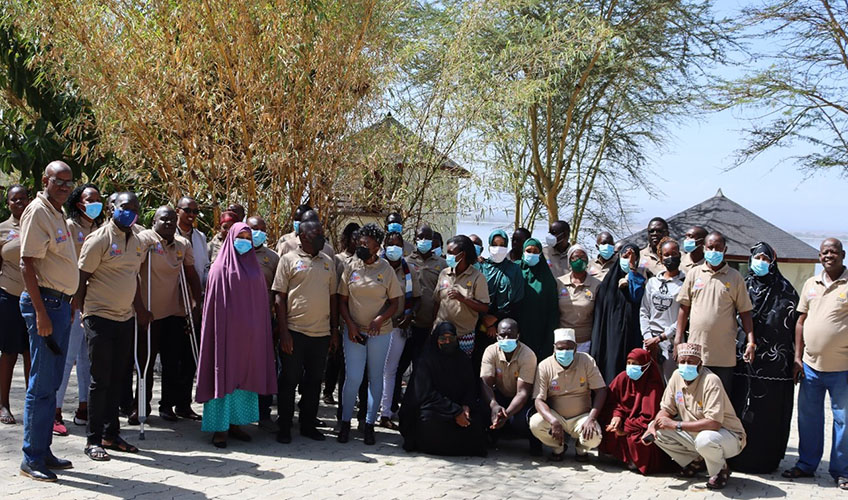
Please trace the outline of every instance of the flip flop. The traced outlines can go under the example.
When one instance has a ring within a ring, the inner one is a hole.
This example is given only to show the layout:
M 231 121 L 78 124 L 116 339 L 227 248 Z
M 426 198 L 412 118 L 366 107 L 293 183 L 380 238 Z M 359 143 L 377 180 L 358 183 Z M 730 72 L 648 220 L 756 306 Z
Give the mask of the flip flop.
M 0 407 L 0 423 L 8 425 L 13 425 L 17 423 L 14 417 L 8 409 L 4 407 Z
M 805 478 L 810 478 L 815 476 L 816 474 L 804 471 L 797 466 L 793 466 L 793 467 L 789 469 L 784 471 L 781 475 L 782 477 L 790 479 Z

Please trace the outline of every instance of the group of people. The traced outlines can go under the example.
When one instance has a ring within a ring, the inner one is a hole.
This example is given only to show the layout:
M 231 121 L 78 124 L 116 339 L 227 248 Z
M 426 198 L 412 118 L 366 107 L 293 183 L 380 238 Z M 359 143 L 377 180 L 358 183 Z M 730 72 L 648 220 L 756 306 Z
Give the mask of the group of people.
M 592 449 L 644 474 L 664 472 L 675 462 L 682 478 L 707 472 L 710 489 L 724 488 L 733 470 L 771 473 L 784 457 L 793 412 L 794 384 L 799 384 L 799 459 L 783 476 L 793 478 L 813 476 L 823 453 L 824 395 L 829 392 L 834 416 L 830 471 L 839 488 L 848 490 L 848 438 L 844 432 L 848 385 L 848 278 L 841 241 L 827 238 L 821 245 L 822 274 L 809 279 L 799 295 L 779 271 L 777 251 L 765 241 L 753 245 L 746 277 L 726 262 L 724 235 L 695 225 L 678 242 L 660 217 L 649 222 L 645 249 L 603 231 L 597 237 L 593 260 L 588 249 L 572 242 L 568 222 L 552 222 L 544 244 L 521 227 L 511 235 L 497 229 L 485 241 L 476 235 L 455 235 L 446 241 L 430 227 L 404 228 L 402 214 L 390 213 L 384 224 L 346 225 L 337 252 L 328 241 L 319 214 L 306 204 L 296 208 L 292 230 L 269 248 L 266 221 L 235 204 L 227 208 L 211 241 L 194 226 L 200 207 L 190 196 L 156 210 L 150 230 L 137 224 L 140 206 L 133 192 L 114 193 L 104 204 L 96 185 L 75 186 L 71 168 L 58 160 L 45 168 L 42 190 L 32 200 L 24 186 L 10 186 L 5 193 L 11 217 L 0 225 L 0 370 L 0 422 L 16 423 L 9 409 L 9 390 L 15 361 L 23 354 L 26 377 L 22 474 L 38 480 L 56 481 L 54 470 L 72 466 L 51 453 L 52 435 L 67 435 L 61 408 L 71 369 L 75 364 L 80 396 L 73 423 L 86 426 L 85 454 L 95 461 L 110 460 L 110 452 L 138 452 L 120 433 L 120 414 L 131 424 L 144 424 L 151 410 L 153 361 L 158 355 L 162 368 L 159 417 L 165 420 L 200 420 L 216 447 L 226 447 L 229 439 L 252 440 L 243 426 L 257 422 L 281 443 L 291 443 L 296 407 L 299 435 L 314 440 L 326 440 L 318 414 L 320 399 L 332 406 L 339 387 L 337 442 L 348 443 L 355 412 L 365 445 L 376 443 L 375 425 L 400 430 L 405 450 L 446 455 L 483 455 L 499 439 L 524 438 L 535 456 L 550 448 L 550 460 L 561 461 L 572 438 L 577 462 L 586 462 Z M 202 416 L 192 411 L 191 402 L 203 403 Z M 270 417 L 276 395 L 277 422 Z

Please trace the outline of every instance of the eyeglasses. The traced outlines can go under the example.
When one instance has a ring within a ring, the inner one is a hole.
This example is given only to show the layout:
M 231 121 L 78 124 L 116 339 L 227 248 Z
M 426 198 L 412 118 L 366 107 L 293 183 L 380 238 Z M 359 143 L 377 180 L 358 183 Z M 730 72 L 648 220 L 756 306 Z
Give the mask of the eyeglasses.
M 193 214 L 198 215 L 200 214 L 200 209 L 194 209 L 186 207 L 179 207 L 179 210 L 181 210 L 189 214 Z
M 65 187 L 72 188 L 76 185 L 75 184 L 74 180 L 63 180 L 56 177 L 49 177 L 49 181 L 50 180 L 58 187 Z

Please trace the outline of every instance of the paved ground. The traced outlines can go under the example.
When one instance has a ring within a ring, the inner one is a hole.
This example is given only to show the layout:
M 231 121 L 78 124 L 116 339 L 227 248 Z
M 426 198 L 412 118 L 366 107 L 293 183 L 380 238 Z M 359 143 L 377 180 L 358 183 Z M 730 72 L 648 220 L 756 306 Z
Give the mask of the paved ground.
M 0 499 L 9 500 L 28 498 L 82 499 L 87 498 L 148 498 L 163 499 L 248 498 L 525 498 L 591 499 L 608 498 L 656 499 L 677 498 L 848 498 L 834 487 L 824 460 L 815 480 L 787 481 L 777 475 L 761 476 L 734 474 L 727 488 L 719 494 L 703 489 L 704 479 L 685 481 L 668 476 L 646 477 L 621 469 L 618 465 L 593 458 L 589 464 L 579 464 L 570 457 L 560 465 L 529 457 L 522 441 L 503 442 L 499 449 L 491 450 L 488 458 L 444 458 L 408 454 L 402 450 L 398 433 L 378 431 L 378 445 L 371 447 L 363 445 L 360 434 L 353 430 L 354 439 L 344 446 L 333 439 L 320 443 L 304 440 L 296 432 L 291 445 L 279 445 L 271 435 L 253 426 L 247 430 L 254 436 L 251 443 L 231 442 L 227 450 L 219 450 L 210 445 L 211 436 L 201 432 L 199 423 L 183 421 L 169 424 L 154 416 L 147 428 L 145 441 L 138 441 L 138 427 L 124 427 L 123 436 L 143 449 L 138 455 L 114 454 L 111 462 L 95 463 L 83 455 L 84 428 L 67 421 L 71 436 L 54 438 L 53 453 L 74 461 L 75 469 L 60 472 L 60 482 L 51 484 L 40 483 L 18 476 L 21 457 L 22 425 L 0 426 Z M 12 411 L 21 421 L 23 398 L 22 373 L 19 362 L 12 392 Z M 783 466 L 790 466 L 795 460 L 797 452 L 797 432 L 794 427 Z M 64 408 L 75 410 L 76 388 L 73 375 Z M 320 416 L 328 422 L 334 421 L 335 408 L 322 408 Z M 830 435 L 827 431 L 826 451 L 830 449 Z

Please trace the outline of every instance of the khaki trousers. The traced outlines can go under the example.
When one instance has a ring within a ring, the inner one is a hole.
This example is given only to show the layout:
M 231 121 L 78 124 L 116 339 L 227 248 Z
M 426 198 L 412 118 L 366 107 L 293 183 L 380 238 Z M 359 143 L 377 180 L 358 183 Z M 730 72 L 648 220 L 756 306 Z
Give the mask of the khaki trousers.
M 576 442 L 576 451 L 578 455 L 585 455 L 587 451 L 598 447 L 602 439 L 602 435 L 600 425 L 595 421 L 594 423 L 595 433 L 592 438 L 587 440 L 582 437 L 582 431 L 584 423 L 588 419 L 589 413 L 585 413 L 571 418 L 566 418 L 551 410 L 551 411 L 558 419 L 566 434 L 574 438 Z M 529 423 L 532 434 L 540 441 L 547 446 L 551 447 L 555 453 L 562 453 L 565 449 L 565 444 L 560 442 L 551 435 L 551 425 L 544 419 L 540 413 L 536 413 L 530 419 Z
M 714 476 L 725 466 L 726 460 L 739 454 L 742 449 L 741 441 L 736 435 L 726 429 L 722 428 L 717 431 L 704 430 L 695 434 L 684 431 L 671 430 L 665 429 L 657 431 L 655 444 L 668 454 L 675 462 L 684 467 L 699 457 L 703 457 L 709 475 Z

